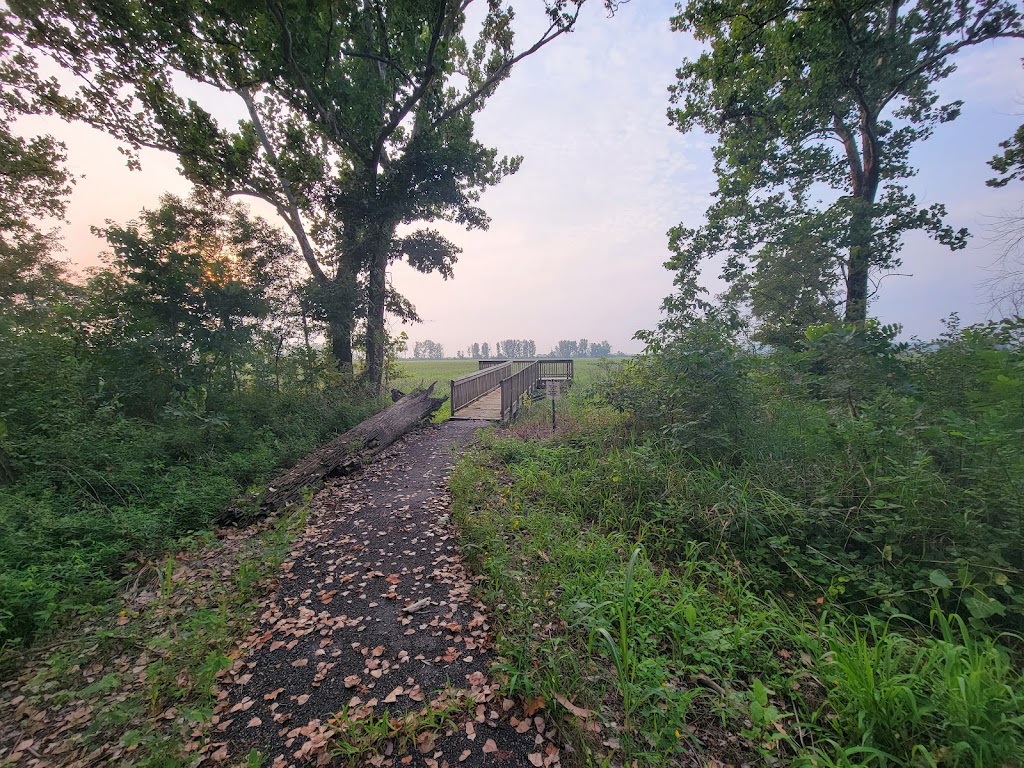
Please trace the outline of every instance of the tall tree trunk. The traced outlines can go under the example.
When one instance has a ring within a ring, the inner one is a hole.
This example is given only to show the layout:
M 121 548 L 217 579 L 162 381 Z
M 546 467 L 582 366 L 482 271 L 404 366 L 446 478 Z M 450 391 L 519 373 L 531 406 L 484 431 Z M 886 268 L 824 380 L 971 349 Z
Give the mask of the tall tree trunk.
M 311 336 L 308 317 L 304 304 L 301 308 L 301 317 L 304 342 L 305 364 L 303 374 L 304 381 L 308 391 L 312 391 L 314 383 L 313 373 L 315 366 L 315 358 L 311 343 Z
M 352 323 L 351 319 L 334 319 L 329 325 L 329 330 L 332 353 L 340 372 L 348 376 L 353 376 Z
M 872 203 L 862 199 L 856 201 L 850 223 L 850 243 L 846 274 L 847 291 L 844 322 L 860 325 L 864 323 L 867 317 L 867 309 L 869 290 L 869 276 L 873 261 Z
M 340 262 L 334 279 L 325 285 L 326 297 L 325 308 L 329 321 L 329 330 L 332 354 L 340 372 L 350 378 L 354 373 L 352 335 L 354 331 L 358 289 L 355 277 L 358 271 Z
M 378 242 L 370 264 L 368 294 L 366 345 L 366 379 L 371 392 L 378 395 L 382 392 L 386 337 L 384 326 L 384 321 L 386 306 L 386 271 L 388 256 L 387 247 L 389 240 L 384 243 Z

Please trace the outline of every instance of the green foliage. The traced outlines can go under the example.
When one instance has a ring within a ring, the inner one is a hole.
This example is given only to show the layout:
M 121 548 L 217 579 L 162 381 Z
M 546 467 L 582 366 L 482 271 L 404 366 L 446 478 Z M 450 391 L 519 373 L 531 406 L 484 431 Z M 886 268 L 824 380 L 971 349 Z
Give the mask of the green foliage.
M 812 236 L 779 245 L 768 245 L 763 248 L 751 270 L 736 278 L 724 296 L 726 301 L 738 304 L 749 303 L 750 313 L 757 326 L 752 338 L 769 346 L 795 348 L 800 342 L 806 327 L 838 322 L 837 308 L 840 302 L 836 294 L 840 277 L 835 254 Z
M 115 595 L 120 579 L 136 560 L 148 560 L 188 532 L 209 528 L 228 504 L 252 485 L 266 481 L 278 467 L 295 461 L 318 444 L 354 425 L 370 411 L 344 390 L 328 389 L 311 394 L 270 392 L 238 394 L 217 403 L 223 425 L 211 424 L 208 412 L 181 413 L 171 409 L 152 422 L 101 411 L 65 420 L 59 431 L 12 435 L 5 440 L 17 480 L 12 486 L 0 486 L 0 642 L 26 642 L 70 612 L 88 610 Z
M 740 440 L 741 434 L 750 425 L 753 393 L 747 376 L 750 361 L 733 343 L 727 330 L 718 322 L 709 319 L 694 321 L 665 343 L 657 342 L 657 352 L 635 358 L 627 363 L 616 383 L 605 388 L 603 395 L 608 402 L 620 410 L 628 410 L 639 417 L 643 426 L 657 429 L 679 447 L 689 450 L 699 445 L 711 455 L 727 459 Z
M 987 181 L 988 186 L 1001 187 L 1013 180 L 1021 178 L 1024 173 L 1024 124 L 1010 138 L 1000 143 L 1003 153 L 994 157 L 989 161 L 989 165 L 1000 175 Z
M 5 16 L 0 15 L 0 302 L 21 313 L 30 312 L 60 282 L 61 266 L 53 260 L 54 234 L 41 229 L 43 220 L 63 217 L 74 179 L 64 166 L 66 158 L 64 145 L 48 134 L 25 139 L 13 130 L 15 121 L 22 115 L 49 114 L 69 107 L 57 94 L 58 88 L 56 80 L 41 77 L 33 60 L 17 42 L 13 27 Z
M 280 234 L 236 205 L 198 196 L 187 201 L 166 197 L 158 210 L 142 212 L 141 222 L 105 230 L 116 252 L 72 302 L 66 285 L 52 282 L 30 312 L 14 306 L 0 321 L 0 644 L 28 642 L 70 613 L 92 611 L 114 595 L 133 562 L 152 559 L 184 534 L 209 528 L 230 502 L 322 442 L 356 424 L 376 406 L 352 385 L 339 386 L 324 377 L 322 362 L 309 342 L 296 333 L 295 296 L 287 280 L 292 254 Z
M 679 67 L 668 117 L 682 131 L 701 129 L 716 136 L 717 199 L 707 213 L 708 224 L 697 228 L 676 227 L 670 232 L 671 268 L 685 281 L 707 260 L 724 256 L 723 278 L 777 328 L 786 308 L 798 310 L 812 322 L 824 321 L 836 302 L 832 294 L 841 277 L 845 282 L 845 321 L 859 323 L 867 319 L 870 273 L 895 268 L 905 232 L 922 229 L 953 249 L 963 248 L 968 232 L 946 226 L 944 205 L 921 208 L 904 183 L 915 173 L 908 157 L 914 145 L 928 138 L 936 127 L 959 116 L 961 102 L 939 103 L 935 86 L 955 69 L 954 58 L 962 49 L 1001 37 L 1020 37 L 1024 23 L 1018 4 L 1009 0 L 951 3 L 938 1 L 838 3 L 820 0 L 804 3 L 767 3 L 748 0 L 693 0 L 679 5 L 672 28 L 691 33 L 704 44 L 704 53 Z M 789 292 L 783 297 L 771 296 L 777 289 Z
M 822 632 L 828 647 L 822 670 L 827 677 L 828 703 L 835 713 L 841 742 L 859 746 L 878 760 L 867 764 L 960 766 L 967 768 L 1014 765 L 1024 760 L 1024 697 L 1021 693 L 1021 675 L 1012 666 L 1008 650 L 989 637 L 972 633 L 960 617 L 935 610 L 932 618 L 937 635 L 916 637 L 892 631 L 889 626 L 877 621 L 823 624 Z M 811 757 L 800 765 L 816 765 Z M 826 747 L 811 754 L 829 754 Z
M 810 329 L 802 352 L 751 355 L 696 327 L 634 362 L 607 389 L 608 401 L 634 414 L 639 429 L 655 429 L 666 443 L 646 461 L 621 468 L 614 453 L 607 458 L 620 476 L 628 470 L 626 505 L 640 504 L 659 519 L 671 520 L 679 539 L 705 539 L 732 546 L 761 585 L 924 619 L 936 594 L 945 610 L 965 611 L 972 621 L 1019 629 L 1024 623 L 1021 496 L 1022 364 L 1019 320 L 961 330 L 952 322 L 948 335 L 933 344 L 910 347 L 890 344 L 895 329 L 873 325 Z M 666 556 L 680 546 L 666 540 Z M 938 569 L 950 583 L 931 577 Z
M 748 360 L 747 385 L 758 395 L 780 391 L 737 438 L 742 449 L 729 464 L 697 459 L 718 449 L 712 445 L 679 446 L 672 432 L 650 431 L 657 421 L 618 418 L 585 402 L 585 425 L 548 442 L 487 438 L 459 464 L 452 479 L 453 511 L 464 553 L 482 576 L 483 599 L 504 607 L 496 616 L 501 661 L 497 668 L 511 691 L 531 701 L 542 695 L 551 708 L 561 697 L 597 715 L 566 738 L 595 763 L 675 764 L 692 739 L 720 762 L 809 766 L 909 767 L 1017 765 L 1024 755 L 1024 688 L 1016 636 L 994 637 L 971 612 L 970 596 L 981 592 L 936 568 L 937 550 L 977 561 L 1006 531 L 970 532 L 971 527 L 936 515 L 936 494 L 950 492 L 919 478 L 884 476 L 862 464 L 861 450 L 890 451 L 894 438 L 882 439 L 884 420 L 835 436 L 836 423 L 851 425 L 877 417 L 875 400 L 895 399 L 883 375 L 859 418 L 801 382 L 784 391 L 774 361 Z M 885 497 L 883 506 L 814 507 L 815 497 L 842 492 Z M 888 605 L 871 592 L 871 581 L 889 583 Z M 966 335 L 991 352 L 973 330 L 958 333 L 947 345 L 962 345 Z M 897 604 L 906 604 L 922 618 L 889 614 Z M 638 368 L 626 366 L 619 381 L 635 376 Z M 945 346 L 918 355 L 951 353 Z M 910 587 L 896 598 L 894 585 Z M 730 746 L 719 756 L 713 744 Z
M 280 313 L 290 297 L 284 289 L 297 256 L 278 231 L 259 218 L 251 218 L 243 206 L 198 193 L 186 200 L 164 195 L 159 209 L 141 212 L 140 220 L 125 227 L 110 225 L 99 231 L 113 247 L 105 269 L 93 275 L 90 284 L 91 299 L 83 317 L 84 340 L 108 375 L 116 371 L 117 379 L 105 381 L 120 394 L 122 404 L 134 413 L 153 416 L 152 408 L 172 397 L 183 397 L 196 388 L 227 392 L 238 388 L 248 362 L 245 355 L 258 337 L 267 337 L 266 321 L 273 312 Z

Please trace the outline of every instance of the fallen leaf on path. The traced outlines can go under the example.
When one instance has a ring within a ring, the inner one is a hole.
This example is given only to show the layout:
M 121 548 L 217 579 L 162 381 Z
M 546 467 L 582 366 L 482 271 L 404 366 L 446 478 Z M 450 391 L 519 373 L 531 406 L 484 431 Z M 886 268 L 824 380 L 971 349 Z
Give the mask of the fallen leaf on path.
M 483 753 L 487 754 L 490 753 L 497 752 L 498 748 L 495 741 L 492 739 L 488 739 L 485 743 L 482 749 Z
M 403 611 L 407 613 L 414 613 L 429 605 L 431 601 L 429 598 L 424 598 L 403 608 Z
M 531 716 L 545 707 L 545 700 L 543 696 L 539 696 L 527 700 L 524 705 L 524 711 L 527 716 Z

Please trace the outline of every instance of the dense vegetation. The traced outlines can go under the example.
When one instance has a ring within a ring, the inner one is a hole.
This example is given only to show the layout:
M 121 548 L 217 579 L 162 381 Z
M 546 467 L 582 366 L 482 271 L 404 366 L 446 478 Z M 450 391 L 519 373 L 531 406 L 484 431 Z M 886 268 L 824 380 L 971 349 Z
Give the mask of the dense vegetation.
M 0 319 L 0 630 L 0 644 L 29 641 L 59 618 L 97 606 L 113 595 L 123 575 L 187 533 L 207 528 L 241 492 L 368 414 L 374 403 L 351 386 L 340 386 L 328 360 L 302 336 L 303 307 L 290 282 L 296 256 L 278 231 L 238 206 L 205 197 L 186 201 L 168 196 L 160 207 L 125 227 L 111 225 L 104 233 L 112 249 L 104 268 L 95 272 L 84 286 L 66 281 L 52 260 L 22 271 L 7 291 L 12 306 Z
M 627 364 L 573 403 L 575 426 L 547 441 L 497 438 L 462 463 L 452 484 L 466 549 L 486 575 L 490 600 L 510 606 L 502 625 L 506 682 L 525 698 L 566 696 L 599 715 L 576 734 L 581 746 L 596 754 L 660 765 L 691 749 L 727 763 L 759 764 L 776 759 L 800 766 L 1009 766 L 1024 762 L 1024 678 L 1021 671 L 1022 583 L 1024 327 L 1020 320 L 964 329 L 950 321 L 948 334 L 930 345 L 893 345 L 891 328 L 811 328 L 799 350 L 756 353 L 738 344 L 714 323 L 695 324 Z M 518 436 L 544 434 L 520 426 Z

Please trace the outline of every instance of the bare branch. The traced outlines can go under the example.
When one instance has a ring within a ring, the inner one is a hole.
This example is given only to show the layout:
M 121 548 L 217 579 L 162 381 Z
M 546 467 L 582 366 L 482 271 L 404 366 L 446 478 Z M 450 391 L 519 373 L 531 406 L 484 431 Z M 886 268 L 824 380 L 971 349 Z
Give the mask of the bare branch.
M 299 244 L 303 257 L 311 271 L 318 280 L 326 282 L 328 278 L 319 264 L 302 222 L 300 211 L 290 181 L 281 168 L 277 154 L 264 128 L 251 94 L 248 89 L 240 88 L 237 92 L 245 104 L 254 128 L 266 155 L 269 163 L 274 170 L 282 189 L 286 204 L 271 201 L 294 234 Z

